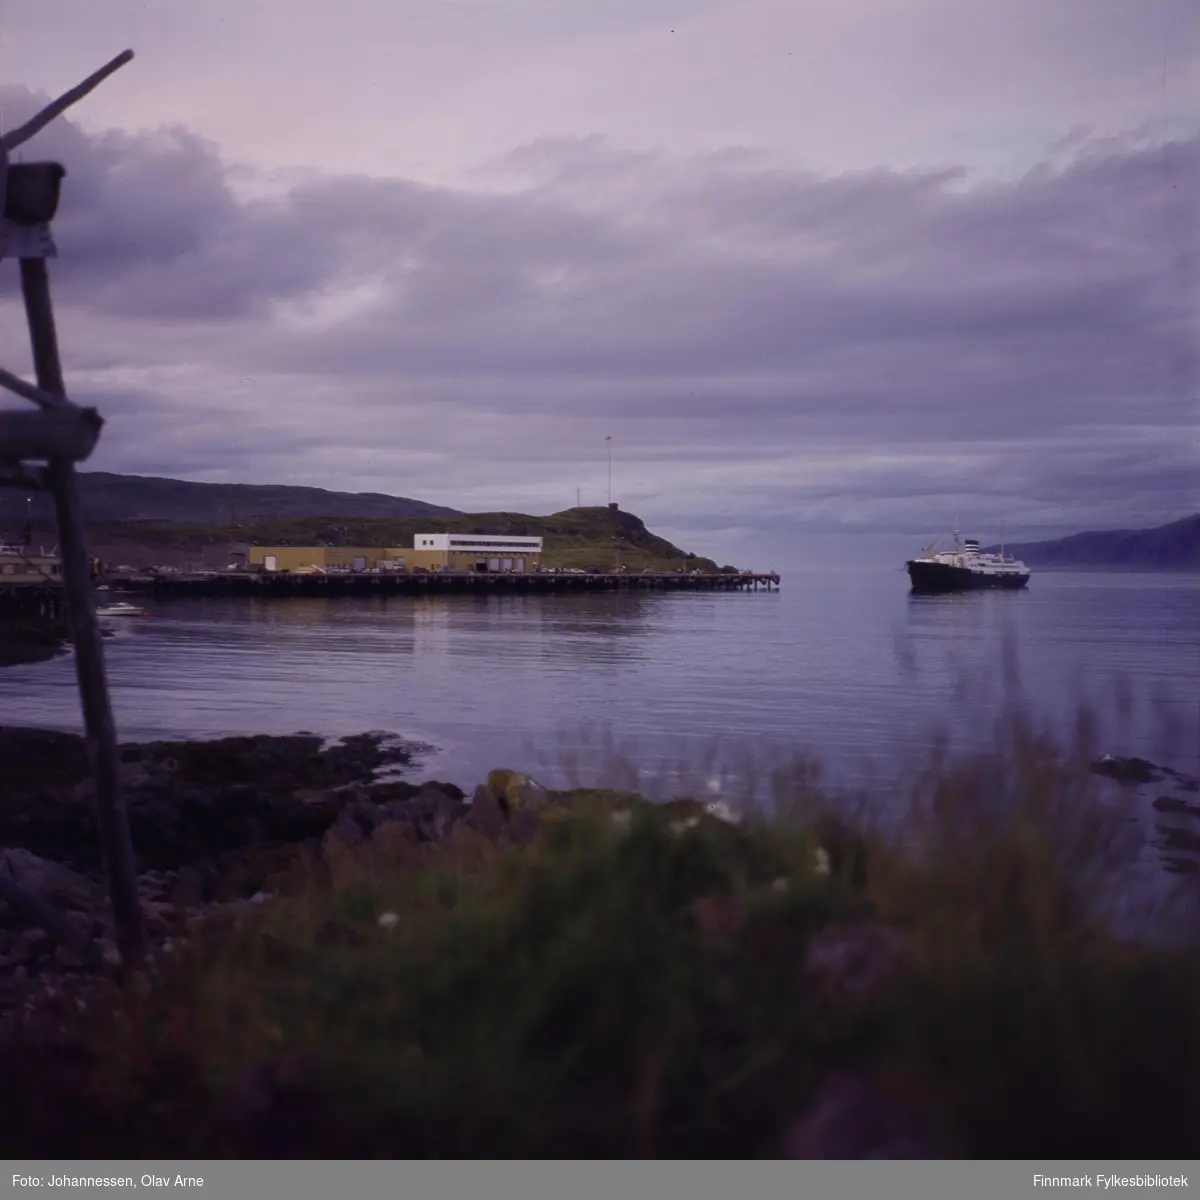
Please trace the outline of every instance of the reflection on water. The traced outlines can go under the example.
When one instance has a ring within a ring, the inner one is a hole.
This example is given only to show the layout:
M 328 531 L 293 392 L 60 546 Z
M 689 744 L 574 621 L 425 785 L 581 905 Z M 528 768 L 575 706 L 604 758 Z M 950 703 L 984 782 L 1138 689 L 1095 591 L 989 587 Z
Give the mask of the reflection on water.
M 1103 734 L 1114 753 L 1174 751 L 1153 741 L 1166 723 L 1194 756 L 1199 714 L 1189 673 L 1200 658 L 1200 579 L 1038 573 L 1027 592 L 912 597 L 902 573 L 840 571 L 789 575 L 780 594 L 661 593 L 176 601 L 157 604 L 149 620 L 128 623 L 105 645 L 120 735 L 131 739 L 310 729 L 335 735 L 375 728 L 391 730 L 442 747 L 426 770 L 470 787 L 493 765 L 534 766 L 570 753 L 609 753 L 584 739 L 580 730 L 602 726 L 637 744 L 643 764 L 662 768 L 719 744 L 730 759 L 746 752 L 810 751 L 847 775 L 878 774 L 940 720 L 959 746 L 987 737 L 1005 699 L 1023 695 L 1063 728 L 1081 687 L 1107 712 Z M 0 722 L 79 728 L 73 663 L 64 660 L 0 671 Z M 1125 693 L 1115 683 L 1123 672 L 1130 681 Z

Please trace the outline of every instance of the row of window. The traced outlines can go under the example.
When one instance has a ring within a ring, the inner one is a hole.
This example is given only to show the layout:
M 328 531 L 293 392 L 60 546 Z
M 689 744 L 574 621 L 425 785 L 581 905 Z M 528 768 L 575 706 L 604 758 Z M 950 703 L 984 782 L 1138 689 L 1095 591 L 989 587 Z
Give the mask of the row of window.
M 22 564 L 2 564 L 0 568 L 0 574 L 13 576 L 18 575 L 33 575 L 44 574 L 57 575 L 61 572 L 59 564 L 53 564 L 44 568 Z

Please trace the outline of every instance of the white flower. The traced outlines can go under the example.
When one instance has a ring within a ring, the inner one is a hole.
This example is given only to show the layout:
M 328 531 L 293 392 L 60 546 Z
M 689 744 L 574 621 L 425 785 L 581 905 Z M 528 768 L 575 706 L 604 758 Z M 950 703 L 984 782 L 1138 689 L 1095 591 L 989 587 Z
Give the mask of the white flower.
M 616 811 L 611 814 L 611 822 L 619 827 L 628 827 L 632 819 L 632 811 L 628 809 Z
M 730 824 L 737 824 L 741 818 L 723 801 L 711 801 L 705 805 L 705 810 L 710 816 Z
M 789 880 L 783 877 L 781 877 L 774 880 L 771 886 L 774 891 L 780 893 L 787 892 L 789 885 Z
M 818 848 L 816 852 L 816 860 L 815 867 L 816 873 L 823 875 L 829 875 L 831 866 L 828 852 L 823 848 Z
M 389 929 L 394 927 L 398 924 L 399 920 L 398 914 L 392 911 L 388 911 L 381 914 L 378 919 L 379 926 L 384 929 Z

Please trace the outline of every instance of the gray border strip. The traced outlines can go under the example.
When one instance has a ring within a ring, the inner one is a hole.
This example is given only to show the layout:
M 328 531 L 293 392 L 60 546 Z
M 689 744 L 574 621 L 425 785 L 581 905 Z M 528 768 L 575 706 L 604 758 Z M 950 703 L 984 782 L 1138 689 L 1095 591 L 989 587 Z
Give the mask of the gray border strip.
M 462 1200 L 473 1195 L 519 1197 L 524 1200 L 614 1200 L 618 1196 L 657 1196 L 664 1190 L 685 1200 L 729 1200 L 754 1188 L 754 1200 L 794 1200 L 806 1194 L 837 1200 L 903 1196 L 983 1200 L 1060 1195 L 1178 1195 L 1200 1186 L 1199 1160 L 1112 1162 L 881 1161 L 865 1162 L 447 1162 L 84 1161 L 11 1161 L 0 1163 L 0 1194 L 46 1197 L 199 1194 L 211 1200 L 241 1200 L 245 1197 L 355 1196 L 355 1200 L 403 1196 L 421 1200 Z

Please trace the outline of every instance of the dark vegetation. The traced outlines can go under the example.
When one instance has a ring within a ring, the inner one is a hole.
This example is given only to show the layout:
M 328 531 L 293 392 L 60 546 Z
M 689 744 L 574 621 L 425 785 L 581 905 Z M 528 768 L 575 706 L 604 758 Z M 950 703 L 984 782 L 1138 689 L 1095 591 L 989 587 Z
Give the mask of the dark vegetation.
M 209 745 L 126 748 L 136 837 L 172 881 L 174 900 L 146 902 L 153 921 L 173 932 L 156 982 L 124 993 L 98 988 L 81 1012 L 63 976 L 54 995 L 20 1016 L 0 1048 L 8 1085 L 0 1094 L 0 1140 L 9 1156 L 907 1157 L 1176 1157 L 1189 1154 L 1200 1117 L 1200 956 L 1194 936 L 1131 939 L 1108 920 L 1137 848 L 1128 810 L 1103 791 L 1167 777 L 1141 761 L 1096 761 L 1084 720 L 1076 745 L 1060 746 L 1014 716 L 989 752 L 957 760 L 938 753 L 903 787 L 875 797 L 839 794 L 803 761 L 773 771 L 769 801 L 732 821 L 690 797 L 650 804 L 631 792 L 583 788 L 551 792 L 512 772 L 495 772 L 470 800 L 446 784 L 346 783 L 382 760 L 370 737 L 324 753 L 314 739 L 241 739 Z M 29 742 L 27 769 L 0 792 L 4 837 L 16 839 L 32 795 L 42 825 L 22 835 L 35 853 L 49 853 L 72 824 L 82 758 L 48 742 Z M 210 887 L 187 897 L 182 857 L 204 854 Z M 84 874 L 92 869 L 85 830 L 55 850 Z M 210 805 L 209 846 L 186 822 Z M 47 825 L 56 795 L 61 821 Z
M 88 528 L 93 549 L 106 563 L 138 565 L 137 558 L 167 566 L 189 559 L 224 568 L 232 551 L 248 544 L 273 545 L 304 545 L 411 546 L 414 533 L 431 531 L 542 536 L 545 540 L 544 565 L 565 568 L 685 570 L 718 571 L 717 563 L 683 550 L 647 530 L 642 520 L 632 514 L 603 508 L 581 508 L 541 517 L 509 513 L 468 514 L 449 517 L 360 518 L 311 516 L 275 519 L 240 525 L 161 522 L 96 521 Z M 54 540 L 51 526 L 35 533 L 35 539 Z

